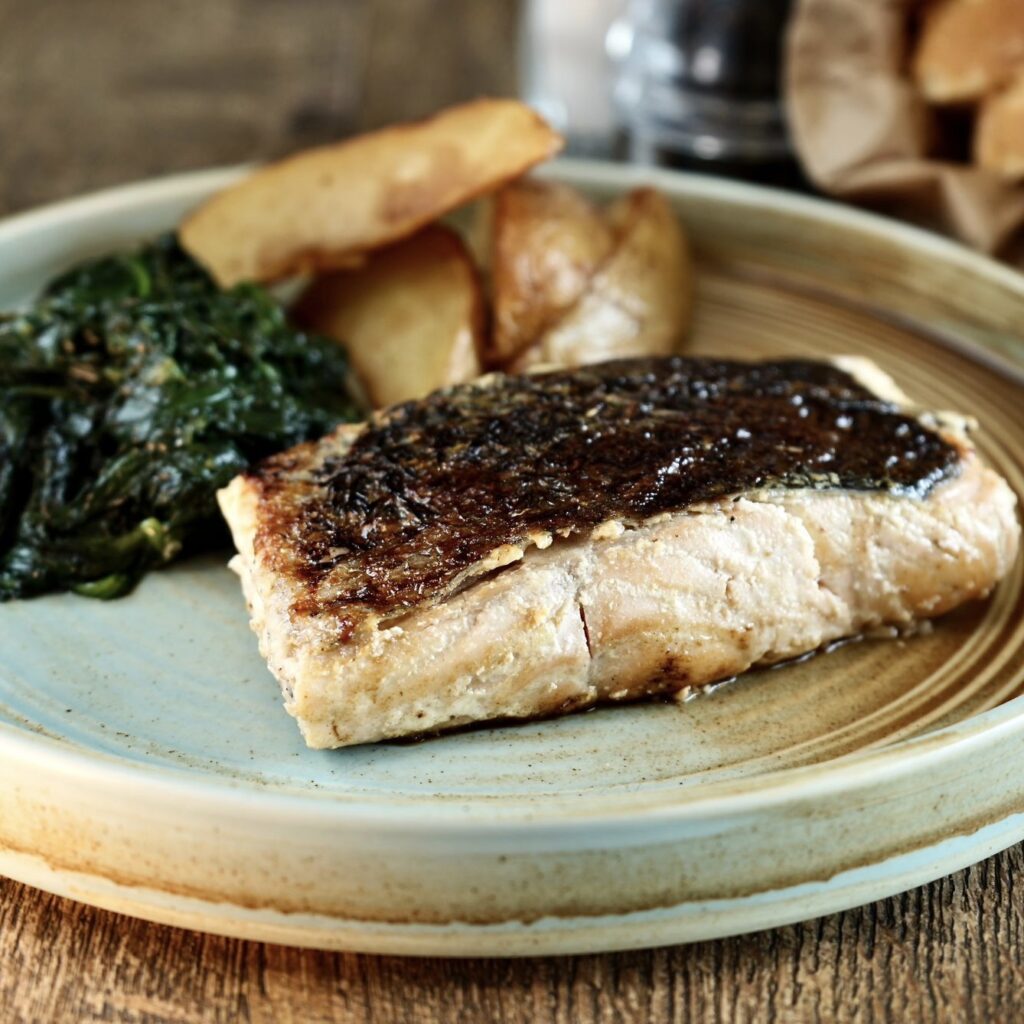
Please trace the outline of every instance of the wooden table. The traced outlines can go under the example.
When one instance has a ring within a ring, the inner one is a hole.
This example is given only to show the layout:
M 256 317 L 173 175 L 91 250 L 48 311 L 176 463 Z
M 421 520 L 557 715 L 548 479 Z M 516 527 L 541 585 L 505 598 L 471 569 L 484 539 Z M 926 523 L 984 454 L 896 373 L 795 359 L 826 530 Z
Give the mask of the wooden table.
M 1024 1017 L 1024 847 L 1017 847 L 965 872 L 893 899 L 819 921 L 735 939 L 643 953 L 520 961 L 422 961 L 311 952 L 212 937 L 144 923 L 101 912 L 0 880 L 0 1021 L 9 1022 L 101 1020 L 122 1022 L 327 1021 L 647 1022 L 664 1020 L 753 1021 L 1012 1021 Z M 240 0 L 148 2 L 50 0 L 35 4 L 0 1 L 0 215 L 44 201 L 150 175 L 265 157 L 434 108 L 477 93 L 514 91 L 516 5 L 498 0 Z

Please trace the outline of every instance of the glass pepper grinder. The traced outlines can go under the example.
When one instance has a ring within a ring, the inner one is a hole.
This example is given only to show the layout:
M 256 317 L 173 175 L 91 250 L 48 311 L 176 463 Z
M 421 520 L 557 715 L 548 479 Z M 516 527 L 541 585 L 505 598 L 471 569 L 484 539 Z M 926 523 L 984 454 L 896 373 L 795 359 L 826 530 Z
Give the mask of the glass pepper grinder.
M 614 104 L 629 159 L 641 163 L 665 165 L 798 188 L 806 187 L 789 143 L 781 94 L 782 43 L 792 0 L 631 0 L 625 16 L 609 28 L 605 47 L 618 70 L 614 90 Z

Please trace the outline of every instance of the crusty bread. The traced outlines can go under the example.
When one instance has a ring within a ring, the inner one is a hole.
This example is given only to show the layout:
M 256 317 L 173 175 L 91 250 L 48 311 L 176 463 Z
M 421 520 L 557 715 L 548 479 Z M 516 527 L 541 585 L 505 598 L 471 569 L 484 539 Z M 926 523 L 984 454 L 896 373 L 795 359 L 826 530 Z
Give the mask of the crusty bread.
M 958 103 L 978 100 L 1002 85 L 1024 66 L 1024 0 L 940 0 L 926 8 L 923 28 L 913 61 L 914 76 L 925 97 L 935 103 Z
M 1017 179 L 1024 177 L 1024 68 L 1006 89 L 985 98 L 980 107 L 975 129 L 974 146 L 974 161 L 981 167 L 998 173 L 1006 178 Z

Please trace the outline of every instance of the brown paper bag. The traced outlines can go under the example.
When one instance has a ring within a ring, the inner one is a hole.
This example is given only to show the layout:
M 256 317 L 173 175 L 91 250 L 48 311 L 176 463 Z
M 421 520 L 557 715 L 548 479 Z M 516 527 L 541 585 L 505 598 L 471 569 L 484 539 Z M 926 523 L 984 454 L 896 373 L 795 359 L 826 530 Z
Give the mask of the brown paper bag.
M 917 0 L 797 0 L 787 39 L 785 91 L 791 134 L 803 168 L 813 183 L 827 193 L 872 206 L 923 225 L 948 231 L 976 248 L 993 254 L 1007 248 L 1024 226 L 1024 185 L 1008 184 L 992 173 L 930 155 L 942 114 L 930 108 L 918 94 L 908 72 L 910 37 Z

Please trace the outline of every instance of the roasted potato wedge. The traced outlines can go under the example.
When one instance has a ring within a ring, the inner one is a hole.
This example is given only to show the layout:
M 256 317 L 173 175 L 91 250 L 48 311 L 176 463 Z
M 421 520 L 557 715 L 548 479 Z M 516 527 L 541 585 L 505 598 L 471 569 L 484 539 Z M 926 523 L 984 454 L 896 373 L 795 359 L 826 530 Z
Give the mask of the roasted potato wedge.
M 493 312 L 493 322 L 488 361 L 498 365 L 510 361 L 536 341 L 545 329 L 571 308 L 584 293 L 594 273 L 611 251 L 614 238 L 612 229 L 597 208 L 572 187 L 552 182 L 524 180 L 505 186 L 494 196 L 491 209 L 490 254 Z
M 386 128 L 333 145 L 312 149 L 264 167 L 211 198 L 185 219 L 178 232 L 182 244 L 224 287 L 246 280 L 266 282 L 300 273 L 351 265 L 361 254 L 407 236 L 457 206 L 512 179 L 559 151 L 563 140 L 530 107 L 510 99 L 483 99 L 447 109 L 424 121 Z
M 663 195 L 654 189 L 644 188 L 630 193 L 610 205 L 606 215 L 615 239 L 613 250 L 591 278 L 587 288 L 574 306 L 511 364 L 517 370 L 540 364 L 574 366 L 618 357 L 668 354 L 675 351 L 687 331 L 692 311 L 692 269 L 688 245 L 680 223 Z
M 315 280 L 299 298 L 292 311 L 293 319 L 304 328 L 335 338 L 345 345 L 358 378 L 373 406 L 380 407 L 422 396 L 439 387 L 471 379 L 480 373 L 479 351 L 484 323 L 484 302 L 478 274 L 460 237 L 449 229 L 436 225 L 370 255 L 363 267 L 331 272 Z

